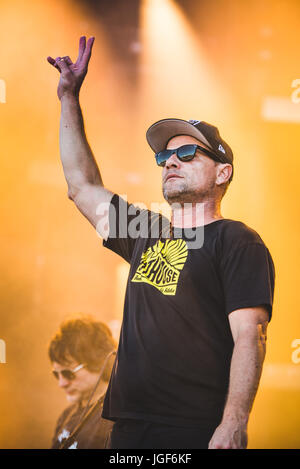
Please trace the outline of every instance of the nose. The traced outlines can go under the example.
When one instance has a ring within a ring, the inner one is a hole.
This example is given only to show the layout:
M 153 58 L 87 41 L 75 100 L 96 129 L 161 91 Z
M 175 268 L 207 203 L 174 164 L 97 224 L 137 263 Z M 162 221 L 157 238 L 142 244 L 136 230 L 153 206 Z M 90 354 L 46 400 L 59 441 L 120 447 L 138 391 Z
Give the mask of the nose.
M 175 151 L 171 155 L 166 162 L 165 167 L 168 169 L 172 167 L 179 167 L 180 163 L 180 161 L 177 156 Z
M 64 388 L 68 386 L 69 382 L 70 381 L 65 378 L 60 374 L 59 375 L 58 383 L 59 387 Z

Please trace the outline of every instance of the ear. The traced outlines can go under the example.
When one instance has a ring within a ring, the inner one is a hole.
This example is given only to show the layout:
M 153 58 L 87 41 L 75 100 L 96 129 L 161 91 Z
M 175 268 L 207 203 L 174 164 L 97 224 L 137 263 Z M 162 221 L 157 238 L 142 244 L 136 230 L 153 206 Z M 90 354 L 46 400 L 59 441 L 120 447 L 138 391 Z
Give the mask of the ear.
M 225 183 L 230 179 L 232 172 L 232 167 L 230 164 L 224 163 L 226 164 L 218 163 L 217 167 L 216 178 L 216 183 L 217 185 L 221 185 Z

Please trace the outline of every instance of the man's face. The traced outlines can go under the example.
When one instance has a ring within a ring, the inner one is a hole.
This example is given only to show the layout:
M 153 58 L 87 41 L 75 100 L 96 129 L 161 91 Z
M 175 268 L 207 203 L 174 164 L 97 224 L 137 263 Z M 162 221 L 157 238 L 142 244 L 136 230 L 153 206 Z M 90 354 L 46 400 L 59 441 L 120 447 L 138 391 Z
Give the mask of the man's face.
M 162 174 L 163 193 L 164 197 L 169 203 L 179 202 L 201 202 L 215 197 L 215 186 L 217 166 L 214 160 L 203 154 L 198 149 L 196 155 L 190 162 L 181 162 L 174 153 L 167 161 L 163 169 Z M 175 149 L 186 144 L 196 144 L 209 149 L 206 145 L 199 141 L 194 137 L 181 135 L 173 138 L 168 142 L 167 149 Z M 175 177 L 169 177 L 173 175 Z
M 87 368 L 83 367 L 75 373 L 75 379 L 71 380 L 66 379 L 60 373 L 58 380 L 58 385 L 65 391 L 68 402 L 74 403 L 87 400 L 95 386 L 100 373 L 94 373 L 87 370 Z M 55 362 L 52 363 L 52 370 L 59 372 L 64 369 L 74 370 L 79 364 L 78 362 L 72 361 L 65 365 Z

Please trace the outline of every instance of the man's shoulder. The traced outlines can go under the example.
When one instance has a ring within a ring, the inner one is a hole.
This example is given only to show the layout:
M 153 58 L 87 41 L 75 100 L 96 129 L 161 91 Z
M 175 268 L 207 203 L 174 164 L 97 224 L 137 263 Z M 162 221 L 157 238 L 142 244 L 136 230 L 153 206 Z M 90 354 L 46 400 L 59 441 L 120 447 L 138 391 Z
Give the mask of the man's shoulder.
M 236 245 L 241 245 L 254 243 L 264 245 L 264 242 L 261 237 L 256 230 L 249 226 L 245 223 L 241 221 L 237 220 L 229 219 L 223 219 L 219 226 L 219 234 L 221 242 L 229 242 Z

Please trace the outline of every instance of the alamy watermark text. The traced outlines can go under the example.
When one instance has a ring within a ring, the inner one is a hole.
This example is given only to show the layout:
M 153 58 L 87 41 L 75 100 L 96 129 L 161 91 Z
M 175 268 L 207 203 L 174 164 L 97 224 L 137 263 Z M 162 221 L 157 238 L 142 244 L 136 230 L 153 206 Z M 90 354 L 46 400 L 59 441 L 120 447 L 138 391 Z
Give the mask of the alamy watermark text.
M 0 79 L 0 103 L 6 103 L 6 84 L 4 80 L 2 79 Z
M 0 363 L 6 363 L 6 344 L 4 340 L 0 339 Z

